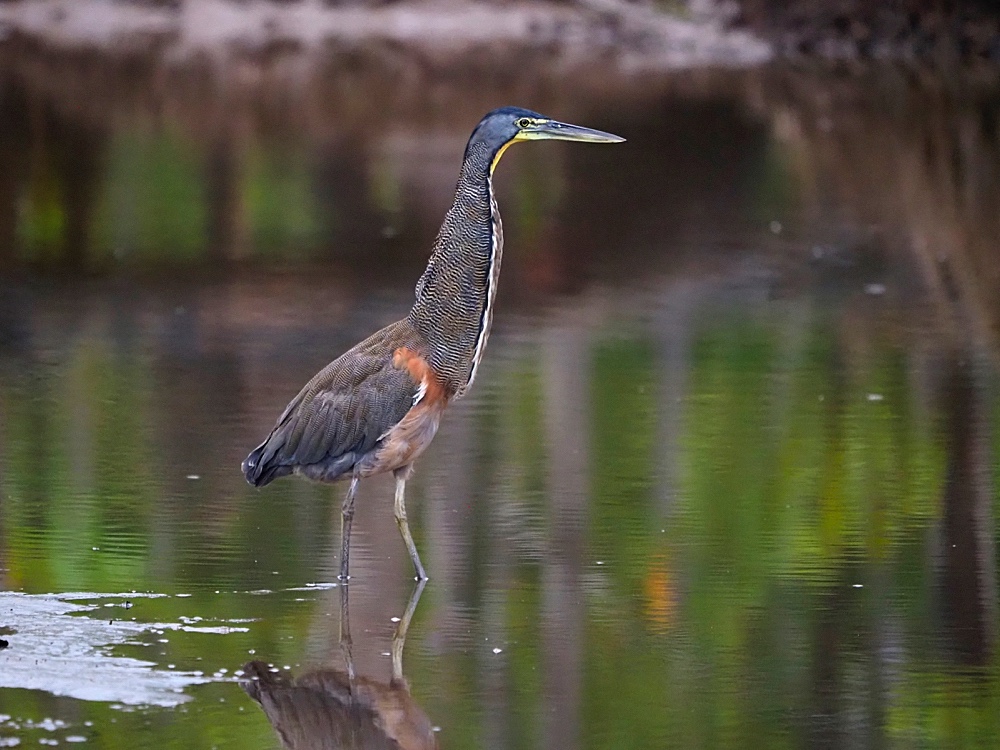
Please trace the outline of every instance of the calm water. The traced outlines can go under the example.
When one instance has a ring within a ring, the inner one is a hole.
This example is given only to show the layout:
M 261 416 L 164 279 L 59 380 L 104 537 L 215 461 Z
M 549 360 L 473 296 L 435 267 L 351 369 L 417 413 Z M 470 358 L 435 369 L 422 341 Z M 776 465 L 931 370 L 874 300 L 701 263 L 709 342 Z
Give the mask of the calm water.
M 942 78 L 922 71 L 769 71 L 686 75 L 589 87 L 546 80 L 418 82 L 427 97 L 397 98 L 400 71 L 334 61 L 296 88 L 245 73 L 206 83 L 203 72 L 56 58 L 18 48 L 0 59 L 0 638 L 0 747 L 79 742 L 94 748 L 280 748 L 279 731 L 292 747 L 591 748 L 1000 748 L 1000 664 L 997 657 L 998 277 L 1000 242 L 1000 90 L 990 70 Z M 508 243 L 494 333 L 474 391 L 451 409 L 409 487 L 410 520 L 431 579 L 417 603 L 393 681 L 393 636 L 413 594 L 412 569 L 391 515 L 392 478 L 365 481 L 359 499 L 348 610 L 336 580 L 341 489 L 286 479 L 257 492 L 245 484 L 238 465 L 305 380 L 352 342 L 404 314 L 453 184 L 466 134 L 484 110 L 510 101 L 627 136 L 628 145 L 527 144 L 511 151 L 497 172 Z M 340 633 L 349 627 L 360 707 L 345 706 L 347 663 Z M 263 678 L 253 701 L 237 681 L 246 663 Z

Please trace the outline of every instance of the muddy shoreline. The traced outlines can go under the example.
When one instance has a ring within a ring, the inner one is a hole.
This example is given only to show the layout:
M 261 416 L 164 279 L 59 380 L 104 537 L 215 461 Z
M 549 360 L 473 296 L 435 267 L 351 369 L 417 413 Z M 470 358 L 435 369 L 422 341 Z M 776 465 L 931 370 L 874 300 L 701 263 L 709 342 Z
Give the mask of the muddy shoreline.
M 672 15 L 621 0 L 588 0 L 566 4 L 551 2 L 517 2 L 501 6 L 476 3 L 423 3 L 412 0 L 379 6 L 333 5 L 307 0 L 298 3 L 240 2 L 233 0 L 199 0 L 163 6 L 133 3 L 108 3 L 97 0 L 36 0 L 25 2 L 0 3 L 0 38 L 20 36 L 61 51 L 98 50 L 120 56 L 155 49 L 167 60 L 180 61 L 202 56 L 221 58 L 294 53 L 321 54 L 328 49 L 362 45 L 385 45 L 416 53 L 438 66 L 477 55 L 507 54 L 512 50 L 545 50 L 559 70 L 602 64 L 622 72 L 657 71 L 700 66 L 742 67 L 762 63 L 771 57 L 771 46 L 749 31 L 728 28 L 725 14 L 710 11 Z
M 0 43 L 20 37 L 62 52 L 96 51 L 116 55 L 154 52 L 171 63 L 205 56 L 213 60 L 295 54 L 304 60 L 328 50 L 354 46 L 387 45 L 441 67 L 461 65 L 471 57 L 509 56 L 527 50 L 547 53 L 549 67 L 563 72 L 599 65 L 626 75 L 698 67 L 751 67 L 774 59 L 905 62 L 945 67 L 975 63 L 1000 64 L 1000 10 L 993 4 L 971 0 L 944 5 L 917 0 L 904 0 L 891 4 L 853 0 L 832 3 L 815 0 L 690 0 L 669 7 L 631 0 L 601 0 L 482 2 L 408 0 L 357 2 L 322 0 L 125 0 L 113 3 L 100 0 L 9 0 L 0 3 Z

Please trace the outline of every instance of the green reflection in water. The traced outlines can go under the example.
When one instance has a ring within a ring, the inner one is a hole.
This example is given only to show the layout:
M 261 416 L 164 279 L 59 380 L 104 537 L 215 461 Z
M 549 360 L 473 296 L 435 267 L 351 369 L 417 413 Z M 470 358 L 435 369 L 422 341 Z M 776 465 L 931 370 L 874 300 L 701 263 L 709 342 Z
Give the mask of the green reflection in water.
M 166 129 L 152 132 L 129 131 L 113 134 L 105 155 L 105 169 L 101 179 L 100 198 L 94 221 L 94 257 L 99 258 L 115 257 L 137 260 L 175 259 L 182 261 L 198 257 L 205 249 L 208 214 L 207 196 L 202 154 L 185 138 Z
M 584 350 L 587 470 L 581 550 L 554 506 L 554 466 L 574 447 L 550 443 L 548 418 L 546 352 L 541 342 L 521 347 L 484 387 L 472 419 L 471 444 L 443 457 L 448 471 L 471 471 L 469 566 L 458 573 L 457 602 L 431 584 L 410 634 L 408 676 L 417 700 L 442 728 L 442 747 L 543 747 L 551 736 L 550 714 L 559 707 L 558 670 L 580 670 L 578 726 L 565 728 L 585 747 L 739 747 L 751 738 L 769 747 L 798 747 L 821 739 L 879 737 L 892 746 L 980 747 L 999 731 L 996 653 L 988 651 L 986 664 L 963 666 L 947 645 L 935 549 L 953 437 L 942 430 L 945 406 L 923 394 L 909 350 L 877 325 L 852 338 L 833 316 L 799 308 L 792 315 L 778 304 L 775 315 L 753 307 L 707 315 L 692 330 L 681 378 L 673 383 L 655 333 L 632 323 L 612 335 L 598 325 Z M 231 466 L 214 466 L 201 480 L 177 486 L 166 477 L 187 471 L 161 452 L 173 435 L 160 423 L 153 364 L 138 351 L 87 338 L 69 347 L 59 368 L 35 364 L 0 383 L 4 414 L 3 535 L 8 584 L 30 590 L 157 590 L 194 595 L 145 600 L 133 611 L 147 621 L 172 621 L 191 613 L 220 620 L 254 618 L 250 632 L 224 636 L 172 633 L 166 643 L 121 652 L 186 669 L 236 668 L 254 651 L 282 663 L 301 664 L 328 604 L 290 592 L 250 596 L 246 591 L 292 587 L 322 577 L 335 505 L 326 489 L 291 481 L 250 497 Z M 151 746 L 271 747 L 274 742 L 265 720 L 228 685 L 196 687 L 185 714 L 155 710 L 125 716 L 100 704 L 84 704 L 78 714 L 117 730 L 92 739 L 94 747 L 127 747 L 139 735 Z M 469 622 L 460 642 L 431 645 L 431 631 L 444 606 L 456 607 Z M 43 695 L 6 691 L 5 713 L 38 717 L 54 709 Z M 580 622 L 550 603 L 558 592 L 579 603 Z M 485 638 L 502 637 L 503 654 L 493 659 Z M 212 414 L 188 417 L 196 430 L 208 429 Z M 674 426 L 662 422 L 679 398 L 681 417 Z M 420 543 L 433 544 L 433 533 L 424 520 Z
M 41 260 L 52 256 L 61 249 L 62 239 L 66 230 L 66 215 L 58 179 L 47 160 L 36 166 L 26 193 L 26 209 L 17 227 L 17 237 L 22 257 Z
M 245 245 L 260 253 L 287 253 L 291 258 L 317 252 L 325 227 L 315 194 L 313 166 L 306 146 L 287 147 L 279 144 L 251 145 L 223 142 L 208 150 L 168 127 L 79 136 L 79 154 L 62 153 L 68 146 L 54 137 L 39 144 L 18 216 L 17 237 L 22 258 L 31 262 L 56 265 L 63 259 L 99 268 L 113 262 L 185 264 L 243 251 Z
M 97 346 L 80 346 L 58 375 L 53 371 L 29 374 L 10 397 L 7 430 L 11 460 L 7 471 L 5 507 L 10 515 L 8 561 L 11 583 L 34 591 L 115 590 L 127 581 L 145 581 L 147 574 L 147 511 L 152 502 L 148 477 L 149 456 L 145 452 L 143 408 L 145 373 L 137 360 L 121 360 Z
M 320 211 L 313 189 L 309 154 L 301 147 L 289 153 L 288 149 L 267 149 L 258 147 L 250 150 L 247 161 L 245 185 L 243 189 L 245 210 L 253 247 L 260 252 L 297 249 L 301 252 L 314 250 L 320 239 L 321 231 Z M 229 210 L 239 210 L 241 206 L 233 206 Z

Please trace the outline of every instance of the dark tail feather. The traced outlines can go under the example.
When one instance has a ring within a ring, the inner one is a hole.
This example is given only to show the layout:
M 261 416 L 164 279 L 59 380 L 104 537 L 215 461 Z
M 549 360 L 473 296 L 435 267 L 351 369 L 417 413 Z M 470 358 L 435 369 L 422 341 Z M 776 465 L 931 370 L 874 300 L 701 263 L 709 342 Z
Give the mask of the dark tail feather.
M 273 446 L 269 446 L 270 438 L 253 450 L 243 462 L 241 467 L 248 483 L 256 487 L 265 486 L 275 479 L 292 473 L 292 468 L 278 463 L 274 460 L 276 451 Z

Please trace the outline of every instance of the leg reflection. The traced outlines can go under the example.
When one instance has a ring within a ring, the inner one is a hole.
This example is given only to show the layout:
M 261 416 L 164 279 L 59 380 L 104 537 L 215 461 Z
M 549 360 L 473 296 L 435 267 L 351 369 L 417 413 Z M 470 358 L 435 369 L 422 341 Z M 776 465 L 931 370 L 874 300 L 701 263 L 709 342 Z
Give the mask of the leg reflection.
M 340 602 L 341 606 L 340 615 L 340 636 L 339 640 L 341 651 L 343 655 L 350 684 L 352 688 L 356 678 L 356 673 L 353 660 L 352 647 L 353 644 L 350 629 L 349 602 L 349 587 L 345 585 L 340 585 Z
M 244 665 L 243 690 L 259 704 L 281 740 L 283 747 L 293 750 L 323 750 L 337 748 L 399 748 L 403 750 L 430 750 L 437 747 L 437 736 L 428 717 L 410 695 L 409 686 L 403 674 L 402 659 L 406 636 L 426 582 L 421 580 L 415 587 L 392 639 L 392 674 L 388 681 L 356 674 L 352 653 L 353 645 L 350 628 L 349 586 L 341 586 L 340 647 L 346 663 L 346 670 L 327 668 L 310 670 L 295 676 L 274 670 L 264 662 L 254 661 Z
M 411 620 L 428 579 L 419 579 L 412 592 L 409 602 L 402 618 L 399 623 L 393 636 L 391 652 L 392 662 L 392 682 L 405 682 L 402 665 L 402 658 L 406 636 Z

